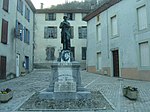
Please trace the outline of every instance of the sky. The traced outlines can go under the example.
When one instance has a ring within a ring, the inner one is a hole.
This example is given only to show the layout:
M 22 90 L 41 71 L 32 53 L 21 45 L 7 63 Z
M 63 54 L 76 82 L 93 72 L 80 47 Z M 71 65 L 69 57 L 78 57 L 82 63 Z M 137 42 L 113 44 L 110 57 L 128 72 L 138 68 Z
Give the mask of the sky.
M 72 1 L 84 1 L 82 0 L 31 0 L 34 5 L 36 9 L 40 9 L 41 3 L 42 3 L 45 5 L 42 7 L 47 8 L 51 6 L 51 5 L 55 5 L 65 3 L 65 1 L 71 2 Z

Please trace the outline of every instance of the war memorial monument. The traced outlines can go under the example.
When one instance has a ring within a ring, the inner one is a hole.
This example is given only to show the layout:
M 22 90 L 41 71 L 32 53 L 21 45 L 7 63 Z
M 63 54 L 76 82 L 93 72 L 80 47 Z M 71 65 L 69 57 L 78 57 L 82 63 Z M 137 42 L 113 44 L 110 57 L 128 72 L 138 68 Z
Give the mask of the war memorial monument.
M 71 48 L 70 39 L 70 24 L 67 20 L 67 16 L 63 16 L 64 21 L 60 23 L 61 35 L 61 43 L 63 44 L 63 48 L 59 55 L 58 59 L 52 63 L 51 68 L 51 77 L 49 81 L 49 83 L 50 83 L 48 87 L 45 87 L 45 89 L 32 95 L 24 104 L 20 106 L 18 110 L 21 111 L 71 111 L 90 111 L 105 110 L 107 109 L 112 110 L 112 108 L 108 101 L 103 96 L 100 91 L 90 91 L 83 87 L 81 83 L 80 67 L 80 63 L 74 60 L 74 58 L 70 49 Z
M 90 99 L 91 97 L 91 92 L 87 91 L 81 84 L 80 67 L 80 63 L 76 62 L 74 59 L 70 47 L 71 49 L 70 38 L 70 24 L 67 20 L 67 16 L 65 16 L 63 17 L 64 21 L 60 23 L 61 35 L 61 43 L 63 44 L 63 48 L 59 56 L 58 60 L 53 62 L 51 66 L 52 72 L 52 78 L 51 78 L 49 87 L 40 93 L 39 97 L 42 99 L 53 99 L 57 100 L 64 99 L 62 100 L 75 99 Z

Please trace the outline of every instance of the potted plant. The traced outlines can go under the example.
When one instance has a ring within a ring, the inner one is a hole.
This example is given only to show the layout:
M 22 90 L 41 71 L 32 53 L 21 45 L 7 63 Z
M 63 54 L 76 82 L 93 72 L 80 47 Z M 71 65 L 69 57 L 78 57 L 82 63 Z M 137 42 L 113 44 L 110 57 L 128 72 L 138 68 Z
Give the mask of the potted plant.
M 0 92 L 0 102 L 4 103 L 10 101 L 8 100 L 12 99 L 13 95 L 13 91 L 11 89 L 7 88 L 8 89 L 5 89 L 1 91 Z
M 123 95 L 131 100 L 137 100 L 138 96 L 138 92 L 137 88 L 129 86 L 128 87 L 124 87 L 123 90 Z

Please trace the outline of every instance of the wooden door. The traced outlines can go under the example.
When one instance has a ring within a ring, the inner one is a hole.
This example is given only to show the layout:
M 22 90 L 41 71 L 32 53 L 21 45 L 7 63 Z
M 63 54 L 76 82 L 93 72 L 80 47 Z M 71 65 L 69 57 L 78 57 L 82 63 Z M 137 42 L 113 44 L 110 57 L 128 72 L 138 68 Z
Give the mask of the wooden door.
M 0 79 L 6 79 L 6 57 L 4 56 L 0 56 Z
M 119 77 L 119 55 L 118 50 L 114 50 L 116 51 L 112 51 L 113 57 L 113 73 L 114 77 Z

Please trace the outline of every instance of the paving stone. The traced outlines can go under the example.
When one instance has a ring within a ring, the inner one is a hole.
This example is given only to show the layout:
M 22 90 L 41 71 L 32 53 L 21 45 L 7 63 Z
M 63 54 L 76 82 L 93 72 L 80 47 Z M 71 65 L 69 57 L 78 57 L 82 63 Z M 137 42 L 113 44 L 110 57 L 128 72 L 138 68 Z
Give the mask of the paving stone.
M 150 86 L 150 82 L 144 81 L 140 81 L 124 79 L 117 78 L 100 75 L 86 72 L 87 71 L 81 71 L 81 75 L 82 81 L 83 86 L 87 88 L 92 91 L 93 90 L 100 90 L 101 92 L 108 101 L 113 106 L 114 110 L 102 110 L 96 112 L 150 112 Z M 12 100 L 11 100 L 7 103 L 0 103 L 0 112 L 7 112 L 14 111 L 26 101 L 31 95 L 48 87 L 50 82 L 49 81 L 50 77 L 51 79 L 51 74 L 50 70 L 34 70 L 33 72 L 24 76 L 7 81 L 3 82 L 0 82 L 0 89 L 6 88 L 10 88 L 15 91 L 14 92 L 14 96 Z M 125 86 L 132 86 L 138 88 L 139 92 L 139 96 L 137 101 L 132 101 L 124 97 L 122 93 L 122 88 Z M 37 112 L 41 112 L 43 111 L 39 111 Z M 89 112 L 91 111 L 86 111 Z

